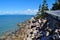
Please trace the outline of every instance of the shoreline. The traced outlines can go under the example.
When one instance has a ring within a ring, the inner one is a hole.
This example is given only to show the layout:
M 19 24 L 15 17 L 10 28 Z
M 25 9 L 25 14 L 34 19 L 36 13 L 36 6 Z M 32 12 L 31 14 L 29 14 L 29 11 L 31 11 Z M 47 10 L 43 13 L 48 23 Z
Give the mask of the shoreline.
M 0 38 L 2 40 L 4 39 L 4 40 L 45 40 L 46 39 L 46 40 L 50 40 L 51 39 L 51 40 L 55 38 L 55 35 L 56 37 L 60 38 L 60 36 L 58 35 L 59 33 L 58 33 L 60 31 L 59 29 L 54 29 L 54 27 L 52 28 L 50 26 L 48 26 L 49 24 L 48 24 L 50 21 L 47 20 L 47 19 L 36 19 L 33 17 L 32 18 L 25 22 L 25 24 L 18 24 L 19 27 L 19 29 L 15 31 L 15 33 L 13 32 L 12 33 L 7 35 L 7 36 L 3 36 L 2 38 Z M 55 33 L 57 33 L 56 35 Z M 53 33 L 52 33 L 53 32 Z M 52 38 L 52 39 L 51 38 Z
M 0 36 L 0 39 L 5 39 L 7 37 L 12 35 L 13 33 L 14 35 L 18 33 L 19 35 L 19 32 L 21 33 L 23 31 L 20 32 L 21 29 L 22 31 L 22 29 L 25 30 L 25 28 L 24 27 L 20 28 L 22 27 L 18 27 L 16 30 L 12 31 L 13 30 L 9 31 L 11 30 L 5 32 L 5 33 Z M 28 24 L 24 22 L 25 23 L 20 23 L 23 24 Z M 30 20 L 30 19 L 29 18 L 29 20 Z M 27 20 L 26 19 L 26 21 L 27 21 Z
M 11 30 L 9 30 L 5 32 L 4 31 L 2 35 L 0 35 L 0 37 L 3 36 L 5 36 L 9 34 L 13 34 L 11 33 L 14 32 L 18 30 L 20 28 L 18 28 L 14 29 L 13 31 Z
M 0 23 L 1 21 L 0 26 L 0 34 L 1 32 L 0 36 L 2 33 L 3 35 L 7 33 L 5 32 L 9 32 L 11 30 L 12 31 L 13 30 L 14 32 L 15 28 L 18 28 L 17 24 L 20 22 L 22 23 L 26 20 L 27 20 L 35 15 L 26 15 L 26 18 L 25 15 L 16 15 L 8 16 L 10 15 L 3 16 L 5 15 L 0 15 L 0 20 L 1 18 Z M 5 19 L 6 19 L 6 20 L 5 21 Z M 10 20 L 11 19 L 13 20 Z

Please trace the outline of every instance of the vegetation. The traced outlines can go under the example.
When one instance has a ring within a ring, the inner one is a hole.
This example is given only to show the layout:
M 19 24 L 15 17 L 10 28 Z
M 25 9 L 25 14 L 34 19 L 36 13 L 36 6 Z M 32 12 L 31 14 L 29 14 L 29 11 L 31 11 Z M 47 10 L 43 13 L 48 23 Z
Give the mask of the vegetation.
M 43 3 L 39 5 L 39 7 L 36 17 L 36 19 L 43 18 L 45 18 L 45 11 L 49 10 L 48 7 L 47 0 L 43 0 Z M 60 0 L 56 0 L 56 1 L 53 5 L 52 9 L 50 10 L 60 10 Z
M 37 14 L 37 17 L 35 17 L 39 19 L 40 18 L 44 18 L 45 16 L 45 12 L 43 11 L 49 10 L 48 7 L 47 0 L 43 0 L 43 4 L 42 5 L 40 4 Z
M 56 1 L 53 5 L 52 10 L 60 10 L 60 0 L 56 0 Z

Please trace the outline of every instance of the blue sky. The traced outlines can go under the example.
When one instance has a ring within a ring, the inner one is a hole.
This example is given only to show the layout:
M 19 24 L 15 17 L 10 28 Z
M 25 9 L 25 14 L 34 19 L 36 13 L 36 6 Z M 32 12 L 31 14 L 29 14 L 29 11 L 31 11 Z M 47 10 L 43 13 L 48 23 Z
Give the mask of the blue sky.
M 32 15 L 36 14 L 37 10 L 38 10 L 39 4 L 43 3 L 42 2 L 42 0 L 0 0 L 0 15 L 11 14 L 27 14 Z M 53 3 L 54 3 L 54 0 L 47 0 L 48 5 L 49 9 L 51 8 Z

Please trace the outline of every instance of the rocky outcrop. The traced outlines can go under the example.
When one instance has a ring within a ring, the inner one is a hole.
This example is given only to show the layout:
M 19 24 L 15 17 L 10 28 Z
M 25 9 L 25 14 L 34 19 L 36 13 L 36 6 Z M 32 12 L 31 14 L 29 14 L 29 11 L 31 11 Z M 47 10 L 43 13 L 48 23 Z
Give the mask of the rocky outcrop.
M 60 40 L 60 29 L 58 27 L 58 29 L 54 27 L 50 27 L 48 26 L 49 24 L 48 25 L 49 21 L 45 19 L 39 19 L 37 20 L 30 20 L 29 24 L 27 28 L 27 33 L 26 31 L 27 35 L 26 33 L 27 37 L 26 40 Z
M 49 25 L 49 21 L 45 19 L 37 19 L 37 20 L 33 18 L 29 20 L 28 23 L 24 24 L 24 27 L 23 27 L 15 32 L 14 34 L 14 32 L 11 34 L 4 36 L 1 38 L 0 39 L 1 40 L 60 40 L 60 29 L 59 28 L 51 27 L 47 26 Z

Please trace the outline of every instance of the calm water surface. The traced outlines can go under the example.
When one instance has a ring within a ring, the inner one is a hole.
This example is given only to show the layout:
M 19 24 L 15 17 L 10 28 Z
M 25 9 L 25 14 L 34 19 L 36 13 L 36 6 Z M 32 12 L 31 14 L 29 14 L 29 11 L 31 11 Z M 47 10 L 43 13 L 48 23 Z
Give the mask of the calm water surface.
M 2 35 L 8 31 L 13 31 L 17 29 L 18 28 L 17 24 L 20 22 L 24 22 L 26 20 L 31 19 L 29 18 L 33 17 L 33 15 L 0 15 L 0 35 Z

